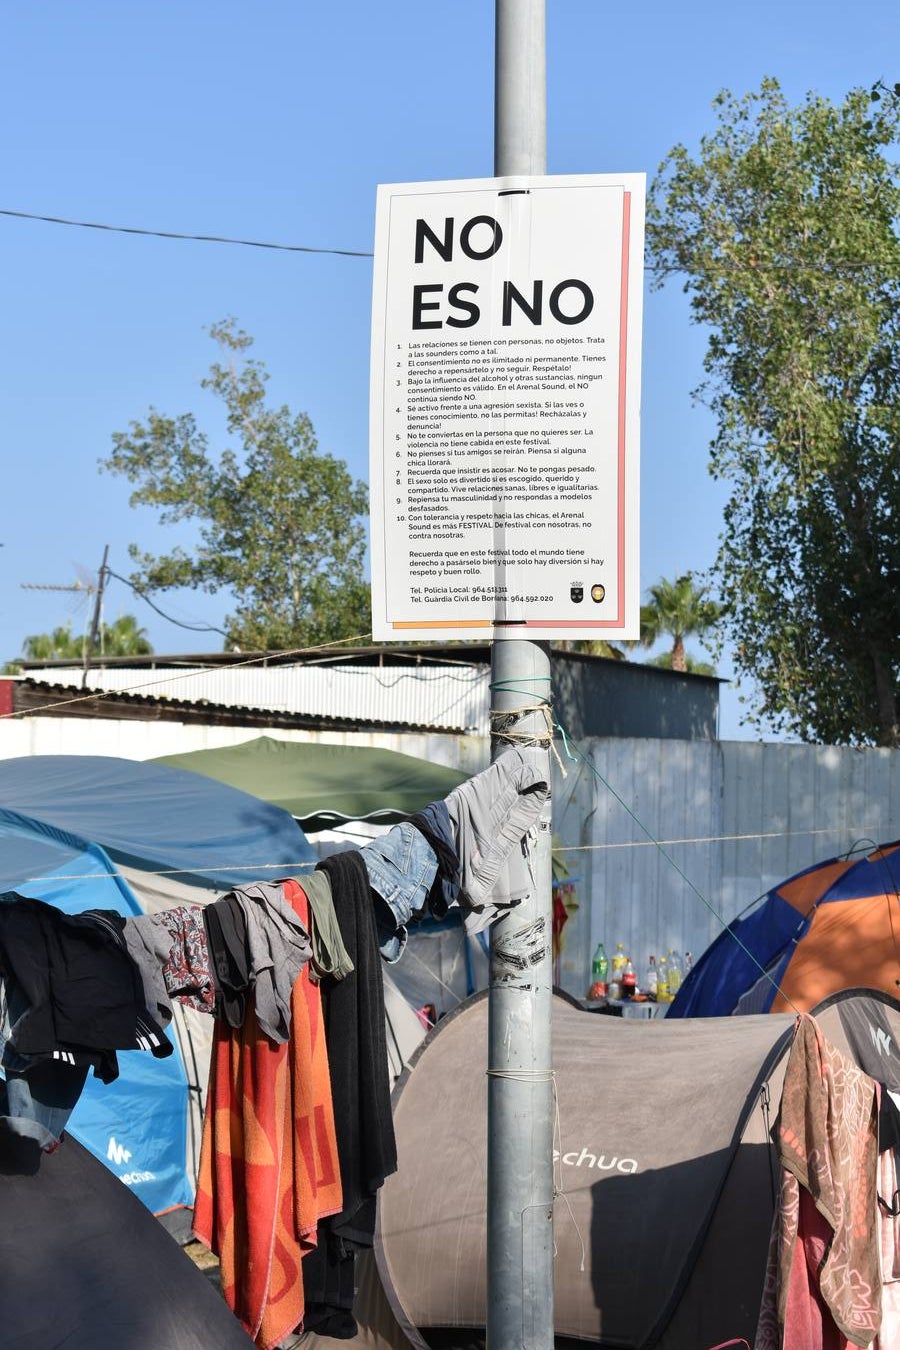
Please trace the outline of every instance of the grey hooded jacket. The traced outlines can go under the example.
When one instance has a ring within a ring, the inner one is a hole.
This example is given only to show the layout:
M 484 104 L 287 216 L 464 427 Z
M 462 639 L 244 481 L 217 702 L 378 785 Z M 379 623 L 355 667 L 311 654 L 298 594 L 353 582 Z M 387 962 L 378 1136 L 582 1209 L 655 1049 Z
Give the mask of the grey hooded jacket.
M 457 787 L 445 800 L 455 836 L 460 863 L 461 885 L 459 900 L 467 932 L 478 932 L 527 897 L 533 890 L 532 838 L 544 807 L 550 796 L 550 785 L 516 748 L 501 753 L 489 768 Z

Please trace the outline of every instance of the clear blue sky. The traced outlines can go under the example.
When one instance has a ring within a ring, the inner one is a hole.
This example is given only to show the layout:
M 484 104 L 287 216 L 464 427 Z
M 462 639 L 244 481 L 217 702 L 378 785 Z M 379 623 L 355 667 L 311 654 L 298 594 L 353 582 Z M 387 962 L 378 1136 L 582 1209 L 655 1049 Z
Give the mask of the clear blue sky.
M 41 0 L 40 4 L 5 6 L 0 31 L 0 208 L 161 230 L 218 234 L 330 248 L 371 250 L 377 183 L 490 176 L 493 162 L 493 1 L 341 0 L 313 5 L 292 0 L 180 0 Z M 256 338 L 255 354 L 269 366 L 274 397 L 310 414 L 323 448 L 346 459 L 357 476 L 366 477 L 371 261 L 117 235 L 0 217 L 2 304 L 0 375 L 3 492 L 0 519 L 0 658 L 16 655 L 24 635 L 85 618 L 68 595 L 21 590 L 21 582 L 73 583 L 80 568 L 95 571 L 107 542 L 113 569 L 127 572 L 129 541 L 155 551 L 175 542 L 149 512 L 128 509 L 128 484 L 96 470 L 113 433 L 154 406 L 172 414 L 209 407 L 198 385 L 214 351 L 204 327 L 229 314 Z M 643 0 L 616 7 L 597 0 L 548 0 L 548 172 L 653 171 L 676 140 L 693 147 L 713 122 L 710 101 L 723 86 L 742 94 L 774 74 L 795 102 L 811 89 L 837 100 L 851 87 L 900 78 L 900 9 L 895 0 L 734 0 L 697 0 L 678 6 Z M 673 287 L 646 296 L 642 418 L 642 585 L 712 563 L 725 492 L 705 471 L 711 421 L 689 398 L 700 377 L 704 336 L 689 324 L 685 298 Z M 140 616 L 158 652 L 198 650 L 198 638 L 166 623 L 114 581 L 108 594 L 107 619 L 127 610 Z M 161 598 L 162 606 L 183 619 L 221 623 L 228 599 L 181 592 Z M 745 736 L 735 693 L 723 695 L 722 735 Z

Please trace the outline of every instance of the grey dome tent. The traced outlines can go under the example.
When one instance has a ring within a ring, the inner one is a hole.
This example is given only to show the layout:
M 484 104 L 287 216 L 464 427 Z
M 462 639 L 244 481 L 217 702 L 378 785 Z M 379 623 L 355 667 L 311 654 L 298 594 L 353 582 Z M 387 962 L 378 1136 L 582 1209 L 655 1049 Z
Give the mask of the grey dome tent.
M 558 1347 L 608 1346 L 623 1350 L 701 1350 L 739 1336 L 753 1344 L 773 1214 L 776 1164 L 767 1135 L 776 1118 L 794 1021 L 792 1014 L 675 1021 L 618 1019 L 585 1012 L 572 1000 L 559 994 L 553 1000 L 554 1061 L 558 1096 L 557 1187 L 566 1194 L 555 1203 L 555 1316 Z M 357 1304 L 360 1335 L 348 1345 L 384 1350 L 412 1345 L 461 1350 L 483 1345 L 485 1310 L 486 1074 L 487 998 L 478 994 L 443 1020 L 425 1041 L 395 1088 L 394 1113 L 400 1167 L 381 1192 L 377 1254 L 380 1279 Z M 814 1011 L 826 1038 L 887 1086 L 900 1089 L 900 1004 L 885 994 L 853 989 L 835 995 Z
M 34 1350 L 38 1347 L 64 1347 L 68 1350 L 231 1350 L 252 1350 L 253 1343 L 211 1283 L 131 1191 L 70 1136 L 54 1154 L 41 1154 L 35 1141 L 4 1134 L 0 1137 L 0 1266 L 3 1272 L 2 1344 L 5 1350 Z

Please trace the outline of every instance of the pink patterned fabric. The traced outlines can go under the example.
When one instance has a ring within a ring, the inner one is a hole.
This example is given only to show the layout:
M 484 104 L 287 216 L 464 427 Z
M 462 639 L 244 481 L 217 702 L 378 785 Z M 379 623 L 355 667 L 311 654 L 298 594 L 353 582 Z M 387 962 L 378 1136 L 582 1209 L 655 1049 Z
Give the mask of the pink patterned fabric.
M 879 1334 L 873 1345 L 873 1350 L 896 1350 L 900 1345 L 900 1215 L 895 1215 L 880 1209 L 880 1239 L 881 1269 L 883 1285 L 882 1300 L 882 1319 Z M 894 1149 L 888 1148 L 879 1157 L 879 1194 L 891 1207 L 898 1188 L 898 1177 Z
M 154 916 L 154 922 L 171 934 L 172 944 L 162 969 L 167 992 L 186 1005 L 202 1012 L 212 1013 L 214 1009 L 215 991 L 202 908 L 198 906 L 188 905 L 165 910 Z
M 841 1350 L 846 1345 L 869 1347 L 880 1329 L 882 1292 L 876 1193 L 878 1157 L 876 1083 L 826 1040 L 812 1016 L 799 1015 L 786 1072 L 776 1132 L 782 1175 L 780 1198 L 773 1225 L 768 1266 L 754 1350 Z

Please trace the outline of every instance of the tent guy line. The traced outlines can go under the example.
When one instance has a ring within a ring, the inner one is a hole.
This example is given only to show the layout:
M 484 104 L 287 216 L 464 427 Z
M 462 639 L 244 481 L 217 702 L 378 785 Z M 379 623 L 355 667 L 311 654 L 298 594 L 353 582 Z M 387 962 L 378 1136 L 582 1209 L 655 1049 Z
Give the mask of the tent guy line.
M 411 947 L 408 943 L 404 951 L 404 958 L 410 958 L 423 968 L 434 981 L 443 988 L 445 992 L 449 993 L 457 1004 L 461 1001 L 455 990 L 448 984 L 426 963 L 421 959 Z

